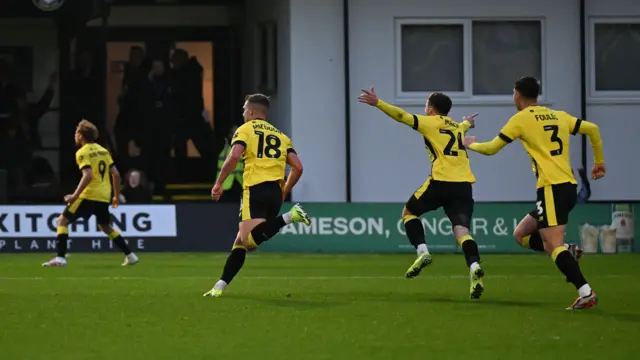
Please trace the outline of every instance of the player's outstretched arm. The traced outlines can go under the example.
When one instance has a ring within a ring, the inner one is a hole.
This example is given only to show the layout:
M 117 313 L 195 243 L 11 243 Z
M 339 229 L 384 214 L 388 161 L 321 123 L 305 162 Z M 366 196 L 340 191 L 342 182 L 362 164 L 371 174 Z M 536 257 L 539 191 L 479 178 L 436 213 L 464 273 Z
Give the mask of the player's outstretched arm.
M 599 127 L 594 123 L 578 119 L 575 124 L 573 132 L 574 134 L 578 133 L 588 136 L 591 144 L 594 156 L 594 166 L 592 170 L 592 179 L 599 179 L 605 176 L 606 170 L 604 163 L 603 145 L 599 129 Z
M 288 177 L 283 190 L 283 199 L 287 196 L 302 176 L 303 171 L 303 167 L 302 163 L 297 155 L 294 150 L 287 153 L 287 164 L 291 167 L 291 171 Z
M 418 126 L 418 121 L 417 117 L 411 114 L 400 108 L 394 106 L 383 101 L 384 100 L 379 99 L 376 107 L 393 119 L 417 130 Z
M 498 136 L 489 142 L 481 143 L 476 143 L 474 136 L 465 137 L 464 144 L 467 149 L 489 156 L 493 155 L 497 153 L 508 144 L 521 136 L 522 132 L 520 124 L 517 115 L 509 120 L 501 130 Z
M 489 156 L 493 155 L 497 153 L 509 143 L 504 140 L 499 135 L 489 142 L 479 143 L 475 142 L 475 136 L 465 136 L 464 144 L 467 149 Z
M 417 117 L 404 111 L 404 110 L 389 104 L 379 99 L 373 87 L 369 90 L 362 89 L 363 93 L 358 98 L 359 102 L 367 104 L 371 106 L 375 106 L 387 115 L 397 121 L 405 124 L 413 128 L 418 131 L 418 122 Z
M 475 113 L 469 116 L 465 116 L 460 124 L 462 128 L 462 130 L 465 134 L 469 129 L 475 128 L 475 119 L 478 115 L 478 113 Z

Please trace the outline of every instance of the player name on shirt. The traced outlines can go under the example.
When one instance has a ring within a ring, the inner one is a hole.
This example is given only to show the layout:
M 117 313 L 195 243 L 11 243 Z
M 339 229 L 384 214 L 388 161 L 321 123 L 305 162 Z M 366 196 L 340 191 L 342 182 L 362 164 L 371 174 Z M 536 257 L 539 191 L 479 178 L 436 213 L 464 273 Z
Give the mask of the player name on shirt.
M 258 129 L 259 130 L 264 130 L 274 132 L 279 134 L 283 134 L 280 130 L 276 128 L 269 124 L 263 123 L 253 123 L 252 126 L 254 130 Z
M 93 151 L 86 154 L 89 158 L 94 158 L 98 156 L 105 156 L 109 155 L 109 152 L 105 150 L 96 150 L 98 151 Z M 79 159 L 81 162 L 84 158 L 85 154 L 81 154 L 80 156 L 79 154 Z M 85 166 L 89 166 L 91 165 L 87 165 Z
M 460 126 L 457 122 L 453 121 L 446 117 L 442 117 L 444 120 L 445 125 L 450 126 L 456 128 L 458 128 Z
M 534 118 L 538 121 L 556 121 L 560 120 L 557 118 L 555 114 L 551 113 L 552 114 L 538 114 L 534 115 Z

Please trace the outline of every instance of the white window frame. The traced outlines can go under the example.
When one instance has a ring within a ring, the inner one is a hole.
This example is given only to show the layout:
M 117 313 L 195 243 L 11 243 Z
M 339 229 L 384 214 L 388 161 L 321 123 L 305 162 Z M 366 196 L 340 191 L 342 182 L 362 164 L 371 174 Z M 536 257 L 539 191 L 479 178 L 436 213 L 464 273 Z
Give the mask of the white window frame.
M 546 22 L 544 17 L 488 17 L 484 18 L 453 19 L 445 18 L 434 19 L 414 18 L 394 18 L 395 36 L 395 90 L 396 104 L 403 105 L 416 105 L 423 104 L 430 92 L 402 92 L 402 25 L 463 25 L 463 51 L 464 91 L 445 91 L 458 104 L 500 104 L 509 105 L 513 104 L 512 94 L 496 95 L 473 95 L 473 53 L 472 49 L 473 39 L 473 21 L 487 22 L 516 21 L 536 21 L 540 23 L 541 37 L 541 76 L 542 94 L 539 100 L 542 103 L 547 103 L 547 81 Z
M 631 102 L 636 103 L 640 101 L 640 90 L 634 91 L 618 91 L 596 90 L 595 33 L 595 26 L 598 24 L 640 24 L 640 18 L 636 17 L 591 17 L 588 22 L 589 29 L 587 42 L 588 52 L 586 61 L 589 71 L 588 81 L 589 83 L 589 100 L 595 102 L 622 102 L 620 103 Z

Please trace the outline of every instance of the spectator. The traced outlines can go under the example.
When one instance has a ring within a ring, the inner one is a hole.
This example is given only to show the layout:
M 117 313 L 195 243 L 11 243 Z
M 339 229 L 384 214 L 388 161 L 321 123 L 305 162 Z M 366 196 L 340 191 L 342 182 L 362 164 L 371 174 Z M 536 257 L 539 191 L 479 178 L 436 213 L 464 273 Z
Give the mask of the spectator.
M 0 168 L 5 169 L 7 174 L 8 200 L 11 202 L 20 198 L 25 191 L 27 183 L 26 177 L 31 157 L 31 151 L 27 135 L 28 124 L 24 110 L 26 104 L 25 93 L 11 79 L 11 70 L 9 64 L 4 60 L 0 58 Z
M 144 174 L 140 171 L 136 169 L 131 169 L 125 176 L 125 185 L 122 190 L 120 199 L 122 203 L 139 204 L 146 204 L 151 202 L 152 198 L 151 192 L 147 184 Z
M 103 94 L 97 72 L 94 65 L 92 55 L 87 49 L 78 54 L 74 68 L 71 72 L 68 87 L 70 96 L 73 100 L 73 106 L 68 109 L 73 113 L 66 125 L 66 129 L 69 136 L 73 135 L 78 122 L 85 119 L 97 125 L 102 137 L 106 136 L 104 120 L 101 109 L 103 109 Z
M 55 72 L 50 75 L 48 87 L 38 102 L 34 104 L 28 104 L 26 109 L 26 114 L 28 121 L 30 143 L 33 149 L 42 148 L 42 142 L 39 130 L 39 121 L 49 110 L 50 106 L 55 94 L 55 89 L 57 88 L 58 78 L 58 73 Z
M 152 65 L 151 72 L 149 73 L 150 99 L 149 105 L 145 107 L 146 111 L 142 149 L 142 153 L 150 180 L 154 183 L 154 194 L 163 194 L 167 180 L 167 170 L 170 158 L 171 145 L 171 133 L 175 126 L 175 116 L 172 98 L 172 87 L 168 75 L 165 71 L 165 63 L 161 60 L 153 60 Z
M 11 201 L 21 197 L 25 190 L 27 185 L 26 176 L 29 168 L 30 160 L 32 155 L 26 138 L 23 133 L 18 119 L 14 117 L 8 120 L 7 127 L 7 131 L 0 134 L 0 168 L 6 169 L 7 173 L 7 180 L 9 191 L 9 200 Z
M 108 149 L 112 149 L 111 139 L 105 125 L 103 116 L 104 102 L 103 90 L 100 83 L 91 52 L 86 50 L 77 53 L 74 69 L 71 72 L 66 87 L 70 106 L 66 107 L 66 115 L 61 119 L 60 136 L 62 140 L 60 144 L 61 154 L 61 161 L 60 165 L 62 182 L 74 187 L 80 175 L 77 169 L 74 156 L 76 149 L 73 138 L 77 124 L 83 119 L 87 119 L 97 126 L 101 137 L 101 143 Z
M 184 163 L 187 156 L 187 142 L 190 138 L 203 158 L 211 160 L 214 156 L 213 135 L 211 127 L 203 116 L 204 102 L 202 89 L 203 79 L 203 68 L 195 57 L 190 58 L 188 52 L 182 49 L 176 49 L 171 58 L 174 71 L 173 86 L 178 124 L 174 147 L 176 157 L 179 163 Z
M 4 59 L 0 59 L 0 132 L 6 135 L 9 129 L 9 121 L 10 117 L 14 116 L 18 110 L 18 99 L 24 96 L 21 90 L 11 81 L 10 74 L 10 66 Z
M 149 67 L 145 51 L 141 46 L 134 46 L 130 48 L 129 60 L 125 68 L 122 86 L 122 91 L 119 100 L 120 109 L 114 129 L 116 141 L 116 154 L 120 163 L 125 170 L 129 165 L 129 143 L 133 140 L 136 145 L 140 147 L 142 141 L 143 127 L 145 112 L 144 108 L 147 103 Z

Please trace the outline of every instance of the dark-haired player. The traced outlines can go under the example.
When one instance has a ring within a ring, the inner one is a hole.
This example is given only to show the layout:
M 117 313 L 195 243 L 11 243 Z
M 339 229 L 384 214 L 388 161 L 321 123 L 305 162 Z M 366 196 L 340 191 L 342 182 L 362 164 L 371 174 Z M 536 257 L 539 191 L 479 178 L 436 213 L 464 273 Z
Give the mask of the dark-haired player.
M 416 248 L 418 256 L 405 275 L 408 279 L 418 276 L 423 268 L 432 263 L 432 258 L 426 245 L 424 229 L 419 216 L 442 207 L 453 225 L 453 232 L 458 245 L 462 248 L 470 273 L 470 298 L 475 299 L 480 298 L 484 289 L 482 278 L 484 273 L 479 264 L 480 258 L 477 244 L 470 234 L 469 229 L 474 207 L 472 188 L 475 178 L 470 168 L 469 160 L 463 142 L 464 133 L 474 126 L 474 119 L 476 115 L 465 117 L 463 123 L 458 123 L 447 116 L 452 107 L 452 101 L 446 94 L 434 93 L 429 96 L 425 106 L 426 115 L 412 115 L 379 99 L 373 87 L 359 96 L 358 101 L 376 107 L 393 119 L 411 127 L 422 135 L 432 163 L 431 174 L 423 185 L 410 197 L 402 211 L 402 218 L 409 241 Z
M 270 104 L 269 98 L 261 94 L 253 94 L 245 98 L 243 115 L 245 123 L 236 130 L 232 140 L 232 148 L 220 171 L 218 178 L 212 190 L 212 198 L 217 201 L 223 193 L 222 185 L 228 176 L 232 173 L 241 157 L 244 157 L 243 192 L 240 209 L 240 221 L 238 233 L 220 279 L 204 296 L 219 297 L 244 265 L 247 251 L 254 249 L 277 234 L 286 225 L 295 222 L 301 222 L 310 226 L 310 220 L 306 212 L 296 203 L 288 213 L 278 216 L 283 200 L 302 176 L 303 166 L 294 149 L 290 138 L 266 120 Z M 292 169 L 285 183 L 285 170 L 287 163 Z
M 57 256 L 51 260 L 41 265 L 47 267 L 66 266 L 67 243 L 69 231 L 68 226 L 79 218 L 89 219 L 94 214 L 101 229 L 115 245 L 126 254 L 123 266 L 136 264 L 140 261 L 135 254 L 131 252 L 126 242 L 117 230 L 112 227 L 109 206 L 117 207 L 119 203 L 119 188 L 121 177 L 108 151 L 103 147 L 96 143 L 99 134 L 95 125 L 85 119 L 78 124 L 75 134 L 75 142 L 79 149 L 76 153 L 76 162 L 82 173 L 82 177 L 74 193 L 63 197 L 67 205 L 57 222 Z M 113 198 L 110 196 L 113 188 Z
M 564 244 L 564 234 L 569 215 L 577 200 L 577 187 L 570 163 L 569 145 L 570 135 L 583 134 L 589 136 L 594 155 L 594 165 L 592 171 L 592 179 L 602 178 L 606 173 L 600 133 L 597 125 L 572 116 L 563 111 L 552 110 L 536 103 L 541 90 L 539 81 L 532 77 L 523 77 L 514 84 L 514 101 L 519 112 L 513 116 L 492 141 L 484 143 L 475 143 L 475 137 L 467 137 L 464 142 L 468 149 L 487 155 L 492 155 L 516 139 L 520 139 L 523 146 L 530 156 L 537 179 L 537 200 L 533 211 L 524 218 L 516 231 L 516 235 L 525 247 L 546 251 L 569 282 L 573 283 L 579 294 L 578 299 L 567 309 L 572 310 L 585 309 L 597 305 L 598 298 L 585 279 L 577 261 Z

